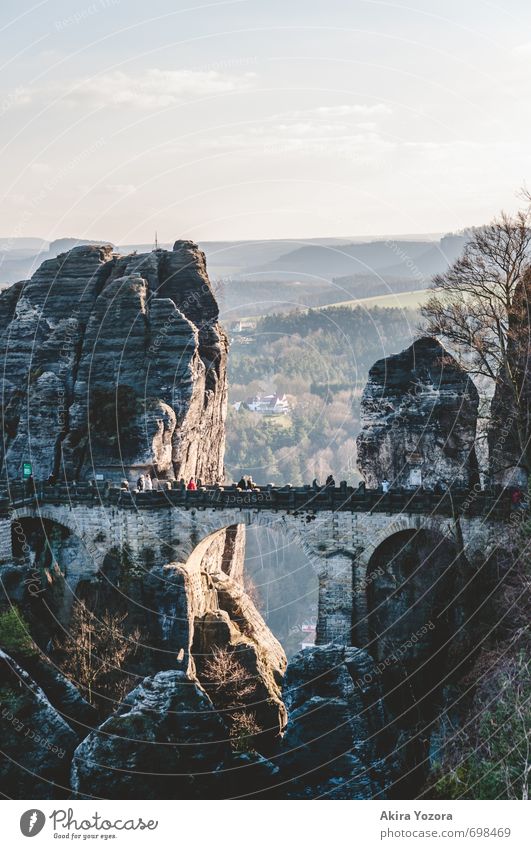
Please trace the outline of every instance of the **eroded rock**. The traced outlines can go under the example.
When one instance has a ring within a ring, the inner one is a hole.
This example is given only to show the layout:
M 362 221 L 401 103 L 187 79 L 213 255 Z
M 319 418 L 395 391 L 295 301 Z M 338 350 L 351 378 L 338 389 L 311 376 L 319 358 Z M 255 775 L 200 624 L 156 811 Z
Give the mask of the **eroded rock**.
M 35 479 L 47 478 L 51 472 L 79 480 L 103 473 L 107 478 L 136 480 L 141 470 L 168 479 L 195 476 L 208 483 L 222 480 L 227 396 L 226 378 L 227 338 L 218 321 L 218 309 L 206 272 L 204 255 L 193 242 L 175 242 L 174 250 L 119 257 L 110 245 L 82 245 L 43 263 L 30 280 L 15 285 L 2 294 L 3 315 L 0 322 L 3 382 L 2 402 L 6 436 L 4 463 L 8 476 L 19 478 L 22 460 L 31 459 Z
M 228 729 L 203 690 L 182 671 L 168 670 L 146 679 L 130 693 L 119 712 L 111 717 L 96 731 L 87 737 L 75 752 L 72 767 L 72 788 L 80 796 L 99 796 L 103 798 L 192 799 L 229 798 L 266 789 L 274 781 L 275 767 L 256 754 L 238 755 L 231 748 Z
M 454 358 L 434 338 L 426 337 L 418 340 L 402 352 L 379 361 L 371 368 L 361 404 L 362 430 L 357 440 L 359 468 L 368 486 L 375 489 L 385 479 L 394 487 L 433 487 L 438 484 L 469 487 L 478 481 L 478 467 L 475 449 L 476 428 L 479 397 L 473 381 L 460 367 Z
M 398 758 L 394 752 L 392 735 L 387 731 L 387 719 L 381 696 L 381 685 L 374 662 L 368 653 L 358 648 L 332 645 L 307 649 L 295 656 L 288 666 L 283 694 L 288 713 L 288 725 L 276 762 L 284 779 L 290 779 L 284 790 L 288 798 L 368 799 L 385 797 L 397 774 Z
M 0 649 L 0 723 L 2 727 L 2 742 L 0 758 L 0 788 L 8 798 L 33 799 L 65 798 L 68 794 L 70 759 L 79 739 L 71 727 L 53 706 L 45 693 L 25 670 L 8 655 Z

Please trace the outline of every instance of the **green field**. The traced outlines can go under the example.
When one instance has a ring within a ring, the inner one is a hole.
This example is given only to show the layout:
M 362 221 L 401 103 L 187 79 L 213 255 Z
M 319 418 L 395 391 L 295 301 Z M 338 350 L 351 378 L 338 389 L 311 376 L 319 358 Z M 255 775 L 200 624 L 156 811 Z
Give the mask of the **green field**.
M 425 289 L 394 294 L 391 293 L 384 295 L 360 299 L 356 299 L 333 304 L 327 306 L 340 307 L 363 307 L 369 309 L 374 307 L 416 309 L 426 301 L 432 291 Z M 325 309 L 329 307 L 325 306 L 315 308 L 318 309 Z
M 384 308 L 409 309 L 414 310 L 426 302 L 431 293 L 430 289 L 424 289 L 393 294 L 391 293 L 384 295 L 343 301 L 310 308 L 313 310 L 324 310 L 332 308 L 341 307 L 354 308 L 361 307 L 368 309 L 379 307 Z M 249 315 L 241 318 L 242 321 L 256 321 L 264 317 L 260 315 Z M 308 312 L 308 310 L 303 310 L 300 312 Z

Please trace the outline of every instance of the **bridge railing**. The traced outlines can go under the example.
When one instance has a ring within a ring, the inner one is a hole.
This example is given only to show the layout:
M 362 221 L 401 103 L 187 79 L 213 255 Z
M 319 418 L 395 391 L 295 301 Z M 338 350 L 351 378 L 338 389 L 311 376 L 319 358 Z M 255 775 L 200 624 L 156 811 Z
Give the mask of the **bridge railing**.
M 81 483 L 67 482 L 53 485 L 41 482 L 28 481 L 24 482 L 10 482 L 0 490 L 0 509 L 2 513 L 23 505 L 100 503 L 125 508 L 149 510 L 172 506 L 188 509 L 225 509 L 230 508 L 276 510 L 286 512 L 304 512 L 310 515 L 321 511 L 350 512 L 416 513 L 426 515 L 434 514 L 449 516 L 486 516 L 499 519 L 508 517 L 512 508 L 510 494 L 507 490 L 480 490 L 452 489 L 442 493 L 421 489 L 413 490 L 395 489 L 386 493 L 376 490 L 361 490 L 346 486 L 316 490 L 309 487 L 263 487 L 252 490 L 241 490 L 235 486 L 207 486 L 194 491 L 188 491 L 176 483 L 168 488 L 142 492 L 124 490 L 104 482 Z

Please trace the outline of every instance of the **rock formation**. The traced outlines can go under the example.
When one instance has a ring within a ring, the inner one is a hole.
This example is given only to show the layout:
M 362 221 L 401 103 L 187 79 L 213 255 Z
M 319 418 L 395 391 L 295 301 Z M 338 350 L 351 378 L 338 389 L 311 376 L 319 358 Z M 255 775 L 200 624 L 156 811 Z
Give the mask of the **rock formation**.
M 2 751 L 0 757 L 0 784 L 2 791 L 11 798 L 36 798 L 40 799 L 65 798 L 69 792 L 69 767 L 74 749 L 78 745 L 79 739 L 72 728 L 52 705 L 46 694 L 24 670 L 8 655 L 0 649 L 0 722 L 2 730 Z
M 283 777 L 290 780 L 285 793 L 290 798 L 367 799 L 386 796 L 387 788 L 397 775 L 398 759 L 393 750 L 393 739 L 386 729 L 386 714 L 381 695 L 381 684 L 378 672 L 369 654 L 357 648 L 332 645 L 307 649 L 293 658 L 288 667 L 283 694 L 288 711 L 289 721 L 277 761 Z
M 109 558 L 102 579 L 80 586 L 77 593 L 100 612 L 107 609 L 126 613 L 129 628 L 138 627 L 143 635 L 142 642 L 149 647 L 139 671 L 144 673 L 175 667 L 176 660 L 192 679 L 203 681 L 205 664 L 216 647 L 235 655 L 254 685 L 248 698 L 260 727 L 273 738 L 279 734 L 286 722 L 286 713 L 281 697 L 281 686 L 287 662 L 283 648 L 267 627 L 262 617 L 245 591 L 242 581 L 245 546 L 245 527 L 240 525 L 224 529 L 208 537 L 199 544 L 186 563 L 174 562 L 145 569 L 140 564 L 131 564 L 123 557 Z
M 80 796 L 109 798 L 168 799 L 196 799 L 227 798 L 251 794 L 272 785 L 277 769 L 258 755 L 239 755 L 232 750 L 227 727 L 202 689 L 182 671 L 168 670 L 146 679 L 130 693 L 122 707 L 97 730 L 90 734 L 76 750 L 72 765 L 72 789 Z
M 358 466 L 368 486 L 375 489 L 386 478 L 393 487 L 432 487 L 439 483 L 467 487 L 478 481 L 477 461 L 474 447 L 479 397 L 473 382 L 452 357 L 435 339 L 427 337 L 418 340 L 402 352 L 379 361 L 371 368 L 361 404 L 362 430 L 358 438 Z
M 296 656 L 290 664 L 284 694 L 290 715 L 286 735 L 268 760 L 253 752 L 239 752 L 230 746 L 227 726 L 201 688 L 182 671 L 165 671 L 143 681 L 127 698 L 121 708 L 79 745 L 72 761 L 72 789 L 79 795 L 94 795 L 106 798 L 174 798 L 197 799 L 247 797 L 362 799 L 385 798 L 400 765 L 394 750 L 392 736 L 386 731 L 386 714 L 381 698 L 379 676 L 368 654 L 358 649 L 332 646 L 310 649 Z
M 169 480 L 193 475 L 210 484 L 223 478 L 224 430 L 227 398 L 226 377 L 227 337 L 218 322 L 218 309 L 207 275 L 204 256 L 193 242 L 176 241 L 173 251 L 158 250 L 143 255 L 117 256 L 110 245 L 77 247 L 43 263 L 30 280 L 12 286 L 0 295 L 0 319 L 2 371 L 1 401 L 4 427 L 4 473 L 19 479 L 23 460 L 31 460 L 35 479 L 47 478 L 50 472 L 73 479 L 94 478 L 97 473 L 111 479 L 136 478 L 141 471 L 149 471 Z
M 526 487 L 531 460 L 531 345 L 529 335 L 531 323 L 531 272 L 528 271 L 517 286 L 510 311 L 507 354 L 510 365 L 509 373 L 500 370 L 491 405 L 488 438 L 490 475 L 493 482 L 505 485 L 516 484 Z
M 204 783 L 230 753 L 227 730 L 205 693 L 181 671 L 168 670 L 146 679 L 129 696 L 117 713 L 108 719 L 100 728 L 89 735 L 77 750 L 73 762 L 72 785 L 75 792 L 114 798 L 190 798 L 201 788 L 198 797 L 204 792 Z M 138 772 L 143 776 L 139 783 Z M 200 775 L 204 780 L 197 782 Z

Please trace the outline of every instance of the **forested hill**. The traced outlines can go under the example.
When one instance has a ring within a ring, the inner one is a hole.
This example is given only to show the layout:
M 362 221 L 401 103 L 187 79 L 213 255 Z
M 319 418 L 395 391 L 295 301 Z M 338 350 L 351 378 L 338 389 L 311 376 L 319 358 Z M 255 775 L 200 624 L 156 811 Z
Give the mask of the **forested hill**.
M 415 311 L 387 308 L 330 307 L 323 309 L 266 316 L 258 322 L 255 331 L 233 337 L 229 361 L 230 402 L 245 401 L 257 394 L 286 393 L 292 407 L 291 415 L 278 418 L 266 418 L 243 407 L 239 410 L 230 409 L 227 432 L 227 467 L 230 477 L 250 472 L 260 482 L 309 482 L 316 474 L 320 479 L 331 473 L 338 478 L 356 479 L 355 439 L 359 431 L 359 399 L 370 368 L 376 360 L 407 347 L 416 333 L 419 317 Z

